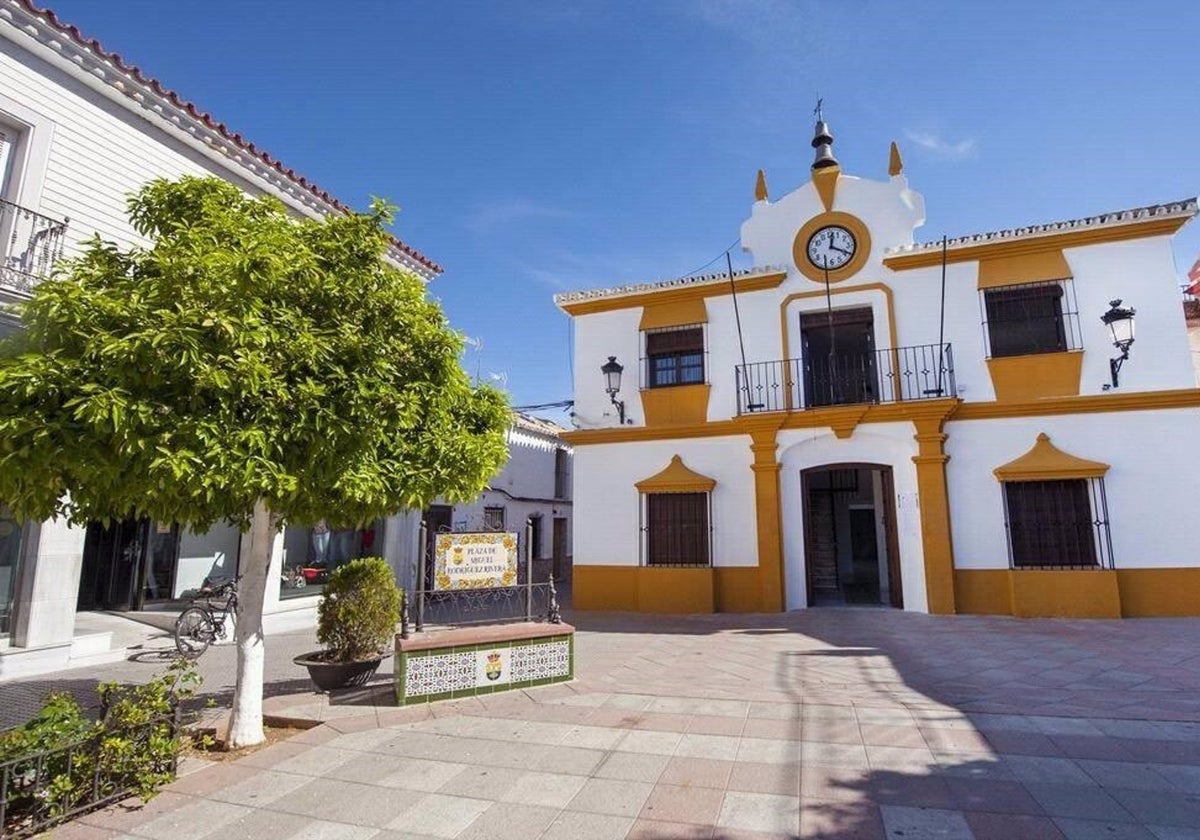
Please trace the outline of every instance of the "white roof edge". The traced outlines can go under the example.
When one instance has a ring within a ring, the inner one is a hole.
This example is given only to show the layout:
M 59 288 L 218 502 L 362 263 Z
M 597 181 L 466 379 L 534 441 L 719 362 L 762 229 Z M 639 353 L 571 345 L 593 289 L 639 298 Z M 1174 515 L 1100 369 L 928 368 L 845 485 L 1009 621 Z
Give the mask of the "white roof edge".
M 729 282 L 730 276 L 725 271 L 711 274 L 683 277 L 643 283 L 561 293 L 554 295 L 554 302 L 559 306 L 589 300 L 615 298 L 668 289 L 717 284 Z M 735 270 L 733 274 L 734 279 L 785 273 L 788 268 L 781 266 L 769 266 Z
M 959 248 L 991 243 L 1030 239 L 1084 229 L 1094 229 L 1122 225 L 1142 223 L 1168 218 L 1183 218 L 1196 216 L 1198 208 L 1196 197 L 1178 201 L 1135 208 L 1075 219 L 969 235 L 946 240 L 946 248 Z M 941 250 L 943 246 L 941 240 L 891 248 L 884 250 L 884 258 Z

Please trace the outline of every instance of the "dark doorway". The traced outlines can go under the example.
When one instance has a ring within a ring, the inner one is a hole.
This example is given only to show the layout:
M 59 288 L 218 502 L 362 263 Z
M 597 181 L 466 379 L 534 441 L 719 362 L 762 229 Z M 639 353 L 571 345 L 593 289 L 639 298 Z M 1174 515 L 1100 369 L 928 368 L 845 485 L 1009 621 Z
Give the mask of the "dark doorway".
M 902 589 L 890 468 L 866 464 L 841 464 L 807 470 L 802 473 L 802 497 L 805 528 L 805 562 L 809 606 L 844 604 L 902 606 Z
M 567 519 L 563 517 L 554 517 L 552 524 L 553 559 L 552 572 L 555 580 L 562 580 L 563 576 L 567 547 Z
M 801 314 L 802 356 L 806 407 L 876 402 L 879 397 L 878 380 L 873 331 L 873 314 L 870 308 L 855 309 Z
M 138 600 L 134 609 L 142 609 L 146 604 L 161 603 L 172 600 L 180 545 L 180 530 L 177 524 L 156 523 L 146 529 L 148 537 L 147 546 L 143 553 Z
M 135 608 L 139 602 L 141 573 L 150 525 L 149 520 L 129 518 L 121 521 L 93 522 L 87 527 L 77 608 L 83 610 L 97 609 L 128 610 Z

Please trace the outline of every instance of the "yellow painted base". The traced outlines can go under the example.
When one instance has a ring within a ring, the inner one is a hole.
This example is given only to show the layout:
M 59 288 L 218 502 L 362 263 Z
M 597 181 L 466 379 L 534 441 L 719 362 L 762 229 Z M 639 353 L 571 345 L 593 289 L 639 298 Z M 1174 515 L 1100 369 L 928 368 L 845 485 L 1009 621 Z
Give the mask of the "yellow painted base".
M 1052 397 L 1078 396 L 1080 391 L 1083 351 L 1062 352 L 1002 357 L 988 359 L 987 363 L 994 389 L 996 401 L 1000 403 L 1016 403 Z
M 955 570 L 955 587 L 958 613 L 1034 617 L 1110 618 L 1133 617 L 1200 616 L 1200 567 L 1190 568 L 1166 568 L 1062 571 L 1052 570 Z
M 1019 617 L 1113 618 L 1121 617 L 1121 602 L 1116 573 L 1110 570 L 1015 570 L 1010 573 L 1013 614 Z
M 1200 568 L 1150 568 L 1146 569 L 1123 569 L 1117 571 L 1121 597 L 1122 616 L 1133 617 L 1200 616 Z
M 757 567 L 741 568 L 658 568 L 608 565 L 574 565 L 573 570 L 573 607 L 583 610 L 604 610 L 670 614 L 687 614 L 725 612 L 763 612 L 759 571 Z
M 646 427 L 676 426 L 690 424 L 706 423 L 709 394 L 711 389 L 709 383 L 645 389 L 640 392 Z

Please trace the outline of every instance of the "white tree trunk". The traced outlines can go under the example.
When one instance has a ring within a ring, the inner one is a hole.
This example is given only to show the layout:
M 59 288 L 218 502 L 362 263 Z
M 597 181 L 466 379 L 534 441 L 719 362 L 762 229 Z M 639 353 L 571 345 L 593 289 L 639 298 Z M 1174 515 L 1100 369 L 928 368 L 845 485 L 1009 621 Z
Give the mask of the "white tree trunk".
M 248 540 L 244 539 L 239 564 L 241 577 L 238 590 L 239 604 L 236 628 L 237 662 L 237 679 L 226 742 L 226 749 L 235 749 L 262 743 L 265 739 L 263 724 L 264 654 L 263 611 L 273 544 L 278 521 L 261 500 L 255 507 Z

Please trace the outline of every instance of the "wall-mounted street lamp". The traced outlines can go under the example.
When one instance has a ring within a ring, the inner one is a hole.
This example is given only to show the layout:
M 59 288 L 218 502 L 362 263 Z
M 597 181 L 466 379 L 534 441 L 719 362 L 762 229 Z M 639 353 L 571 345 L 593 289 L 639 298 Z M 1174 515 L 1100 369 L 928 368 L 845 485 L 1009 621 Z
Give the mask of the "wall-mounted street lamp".
M 608 356 L 608 362 L 601 367 L 601 371 L 605 378 L 605 389 L 613 405 L 617 408 L 620 424 L 625 425 L 625 405 L 623 401 L 617 400 L 616 396 L 620 389 L 623 366 L 617 362 L 615 356 Z
M 1118 388 L 1119 372 L 1123 363 L 1129 356 L 1129 350 L 1134 341 L 1134 322 L 1135 310 L 1131 308 L 1122 308 L 1122 299 L 1110 300 L 1110 309 L 1100 317 L 1102 322 L 1109 328 L 1114 346 L 1120 351 L 1120 356 L 1110 360 L 1111 388 Z

